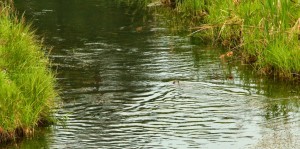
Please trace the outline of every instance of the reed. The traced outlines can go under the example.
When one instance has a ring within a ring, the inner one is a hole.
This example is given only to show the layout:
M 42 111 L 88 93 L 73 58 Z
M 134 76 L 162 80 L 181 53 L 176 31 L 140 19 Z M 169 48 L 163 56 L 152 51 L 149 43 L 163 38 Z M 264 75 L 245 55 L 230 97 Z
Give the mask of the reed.
M 193 32 L 189 36 L 196 36 L 207 39 L 208 38 L 212 40 L 213 42 L 228 48 L 229 51 L 234 51 L 235 55 L 241 57 L 244 62 L 251 63 L 260 73 L 276 75 L 286 78 L 299 78 L 300 74 L 299 40 L 300 28 L 300 2 L 289 0 L 268 0 L 264 1 L 258 0 L 221 0 L 223 1 L 215 0 L 179 0 L 175 10 L 172 10 L 180 13 L 169 13 L 172 15 L 177 14 L 181 21 L 173 24 L 179 24 L 188 20 L 190 21 L 190 28 Z M 198 23 L 202 25 L 197 25 Z
M 48 67 L 49 63 L 48 59 L 45 57 L 41 42 L 36 37 L 31 29 L 30 25 L 26 25 L 24 22 L 24 18 L 18 19 L 13 8 L 11 3 L 4 2 L 0 2 L 0 112 L 0 142 L 4 142 L 9 140 L 13 140 L 21 136 L 26 136 L 32 134 L 36 126 L 41 123 L 51 120 L 52 109 L 54 105 L 54 100 L 57 94 L 54 88 L 55 84 L 55 77 Z

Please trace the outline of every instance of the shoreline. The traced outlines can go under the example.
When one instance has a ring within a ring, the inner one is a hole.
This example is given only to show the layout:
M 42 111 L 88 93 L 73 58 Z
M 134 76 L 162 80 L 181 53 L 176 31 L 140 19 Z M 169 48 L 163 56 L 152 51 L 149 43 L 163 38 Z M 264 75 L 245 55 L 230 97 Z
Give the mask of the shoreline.
M 42 43 L 37 38 L 29 25 L 26 24 L 24 18 L 18 18 L 11 2 L 1 2 L 0 5 L 0 99 L 1 97 L 0 106 L 1 111 L 0 116 L 0 143 L 18 140 L 18 139 L 33 135 L 36 127 L 42 126 L 42 124 L 50 124 L 55 121 L 52 115 L 53 111 L 52 110 L 55 105 L 55 97 L 57 97 L 57 93 L 55 90 L 55 78 L 49 67 L 50 63 L 43 51 L 44 49 Z
M 253 66 L 257 73 L 269 76 L 275 76 L 279 79 L 296 80 L 300 80 L 300 17 L 300 3 L 291 1 L 274 1 L 268 0 L 264 2 L 257 0 L 252 1 L 230 0 L 220 1 L 216 0 L 208 1 L 180 0 L 176 1 L 176 7 L 174 8 L 163 2 L 174 2 L 169 0 L 148 0 L 145 7 L 150 4 L 160 1 L 162 5 L 157 6 L 164 6 L 161 14 L 172 19 L 169 25 L 177 31 L 188 28 L 188 36 L 195 37 L 213 42 L 217 46 L 223 47 L 228 50 L 224 55 L 229 52 L 238 60 L 245 64 L 249 64 Z

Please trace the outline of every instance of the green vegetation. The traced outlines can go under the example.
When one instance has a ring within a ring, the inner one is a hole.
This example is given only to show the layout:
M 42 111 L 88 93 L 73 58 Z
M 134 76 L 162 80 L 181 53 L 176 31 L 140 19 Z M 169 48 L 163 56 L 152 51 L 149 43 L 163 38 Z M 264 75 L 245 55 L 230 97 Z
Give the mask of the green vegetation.
M 190 36 L 197 36 L 203 39 L 209 39 L 216 43 L 225 47 L 238 58 L 243 60 L 243 62 L 251 63 L 260 73 L 276 75 L 283 78 L 298 79 L 300 75 L 300 49 L 299 45 L 300 21 L 300 2 L 292 0 L 268 0 L 264 1 L 258 0 L 183 0 L 177 0 L 176 7 L 177 8 L 169 9 L 172 13 L 166 13 L 171 17 L 180 19 L 171 19 L 176 21 L 175 25 L 188 21 L 191 32 Z M 171 1 L 169 0 L 161 0 L 161 2 L 166 1 Z
M 34 32 L 30 30 L 30 26 L 24 24 L 24 19 L 18 20 L 11 6 L 4 2 L 0 2 L 0 142 L 17 139 L 15 138 L 32 134 L 34 127 L 49 121 L 51 120 L 51 115 L 54 104 L 54 99 L 56 95 L 54 88 L 55 79 L 48 67 L 49 62 L 41 50 L 42 46 L 35 37 Z

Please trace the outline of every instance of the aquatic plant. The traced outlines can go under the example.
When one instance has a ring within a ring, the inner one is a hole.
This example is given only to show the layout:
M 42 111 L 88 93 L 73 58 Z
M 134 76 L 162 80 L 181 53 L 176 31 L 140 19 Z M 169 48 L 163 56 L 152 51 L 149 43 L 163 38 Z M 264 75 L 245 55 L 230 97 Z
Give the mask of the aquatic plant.
M 287 77 L 292 78 L 293 74 L 300 72 L 299 68 L 300 64 L 299 57 L 295 57 L 299 48 L 299 41 L 297 36 L 299 29 L 296 29 L 297 23 L 296 23 L 299 16 L 299 5 L 288 0 L 274 1 L 269 0 L 264 2 L 256 1 L 240 1 L 238 5 L 233 6 L 233 12 L 232 14 L 241 20 L 239 26 L 240 35 L 238 35 L 241 40 L 235 45 L 242 48 L 241 52 L 245 60 L 249 60 L 249 57 L 253 57 L 251 61 L 254 61 L 257 69 L 261 72 L 268 74 L 277 74 L 283 77 Z M 230 31 L 230 28 L 228 32 L 223 34 L 226 35 L 233 36 L 237 34 L 232 34 L 236 29 Z
M 178 0 L 177 2 L 176 9 L 170 10 L 172 12 L 164 14 L 174 19 L 173 22 L 168 25 L 180 26 L 181 23 L 186 29 L 187 20 L 192 32 L 191 32 L 190 36 L 197 36 L 203 39 L 211 39 L 213 42 L 225 47 L 232 51 L 244 61 L 253 64 L 258 71 L 265 74 L 273 74 L 286 78 L 299 78 L 300 74 L 299 40 L 300 26 L 300 4 L 298 1 L 286 0 L 265 0 L 267 1 L 253 0 L 249 1 L 245 0 L 225 0 L 221 1 L 217 0 Z M 178 29 L 182 29 L 184 27 L 175 27 Z
M 25 24 L 24 18 L 18 19 L 13 9 L 12 5 L 5 2 L 0 2 L 0 112 L 0 142 L 14 139 L 19 136 L 28 135 L 32 134 L 36 126 L 42 123 L 51 121 L 51 115 L 56 93 L 54 89 L 55 81 L 54 76 L 48 67 L 49 63 L 42 50 L 42 45 L 36 37 L 30 26 Z

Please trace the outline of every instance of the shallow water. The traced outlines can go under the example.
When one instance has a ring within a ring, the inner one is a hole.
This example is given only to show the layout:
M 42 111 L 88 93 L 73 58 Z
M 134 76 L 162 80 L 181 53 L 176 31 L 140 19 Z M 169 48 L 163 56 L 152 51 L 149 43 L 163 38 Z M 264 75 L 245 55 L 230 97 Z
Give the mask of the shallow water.
M 168 18 L 164 18 L 154 12 L 150 13 L 135 7 L 128 7 L 115 1 L 99 0 L 70 0 L 66 1 L 58 0 L 45 1 L 35 0 L 15 0 L 16 6 L 19 11 L 26 11 L 26 17 L 31 20 L 39 35 L 45 37 L 45 44 L 54 47 L 49 56 L 53 63 L 53 69 L 57 71 L 57 77 L 62 99 L 61 107 L 57 111 L 56 116 L 64 122 L 50 128 L 39 130 L 35 137 L 23 141 L 7 148 L 145 148 L 295 148 L 300 145 L 299 138 L 300 134 L 299 93 L 299 85 L 281 81 L 276 81 L 253 74 L 248 66 L 238 64 L 232 65 L 221 61 L 218 56 L 225 52 L 220 49 L 201 43 L 196 39 L 174 35 L 164 25 Z

